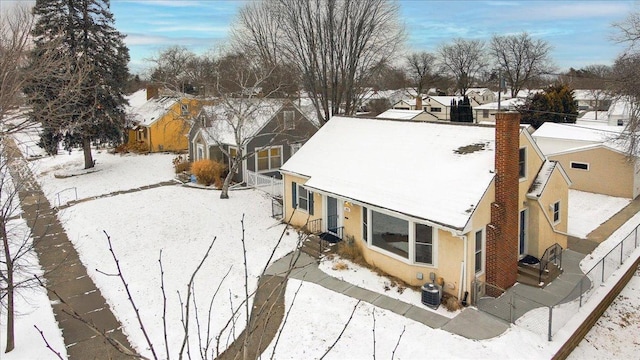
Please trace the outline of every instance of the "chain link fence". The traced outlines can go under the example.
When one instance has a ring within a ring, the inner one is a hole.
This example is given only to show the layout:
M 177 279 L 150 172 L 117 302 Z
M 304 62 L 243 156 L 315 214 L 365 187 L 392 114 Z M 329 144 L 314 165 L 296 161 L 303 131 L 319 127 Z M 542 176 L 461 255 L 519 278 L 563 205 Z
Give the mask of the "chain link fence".
M 638 239 L 639 225 L 633 231 L 620 241 L 603 256 L 583 275 L 578 280 L 573 288 L 563 297 L 559 299 L 552 294 L 546 294 L 544 300 L 537 291 L 543 291 L 532 287 L 513 287 L 506 291 L 493 285 L 474 279 L 472 290 L 474 304 L 479 310 L 508 322 L 525 328 L 535 333 L 545 336 L 550 342 L 554 335 L 572 318 L 577 314 L 579 310 L 591 297 L 600 286 L 607 282 L 609 278 L 630 256 L 640 244 Z

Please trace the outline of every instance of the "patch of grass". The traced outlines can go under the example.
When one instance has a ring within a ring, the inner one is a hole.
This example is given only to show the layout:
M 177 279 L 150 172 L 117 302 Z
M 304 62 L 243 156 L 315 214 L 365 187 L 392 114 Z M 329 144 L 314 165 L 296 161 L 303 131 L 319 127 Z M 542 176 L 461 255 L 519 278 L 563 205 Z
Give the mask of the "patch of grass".
M 445 292 L 444 291 L 443 296 L 441 303 L 448 311 L 453 312 L 461 309 L 461 305 L 457 297 L 451 295 Z
M 348 270 L 349 268 L 348 264 L 346 262 L 342 261 L 339 261 L 335 263 L 334 264 L 332 267 L 333 270 L 343 271 L 344 270 Z

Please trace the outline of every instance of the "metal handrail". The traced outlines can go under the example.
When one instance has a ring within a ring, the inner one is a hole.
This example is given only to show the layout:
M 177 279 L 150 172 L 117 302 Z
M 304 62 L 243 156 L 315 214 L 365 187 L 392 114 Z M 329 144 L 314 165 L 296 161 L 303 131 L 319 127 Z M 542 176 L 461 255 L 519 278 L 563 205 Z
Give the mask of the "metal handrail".
M 544 253 L 539 262 L 539 283 L 541 282 L 544 271 L 548 269 L 549 262 L 554 261 L 554 264 L 556 264 L 555 260 L 559 258 L 560 262 L 560 268 L 562 268 L 562 252 L 563 248 L 557 243 L 546 249 Z

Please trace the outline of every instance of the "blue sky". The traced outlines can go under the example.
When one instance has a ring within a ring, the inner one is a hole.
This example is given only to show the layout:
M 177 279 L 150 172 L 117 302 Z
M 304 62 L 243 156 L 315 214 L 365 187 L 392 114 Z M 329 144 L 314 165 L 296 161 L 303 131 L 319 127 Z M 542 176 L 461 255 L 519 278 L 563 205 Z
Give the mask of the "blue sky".
M 435 51 L 439 45 L 457 37 L 489 40 L 493 34 L 510 34 L 525 31 L 534 37 L 544 39 L 552 45 L 552 59 L 561 71 L 571 67 L 578 68 L 591 64 L 611 64 L 618 53 L 624 50 L 624 45 L 615 43 L 612 38 L 616 31 L 610 26 L 613 22 L 623 20 L 632 10 L 640 10 L 635 1 L 610 0 L 606 1 L 560 1 L 538 0 L 521 1 L 503 0 L 484 1 L 472 0 L 437 1 L 433 0 L 399 0 L 402 21 L 406 24 L 407 38 L 406 51 L 417 50 Z M 229 28 L 238 10 L 246 1 L 238 0 L 111 0 L 111 8 L 116 20 L 116 27 L 127 36 L 126 42 L 131 52 L 131 71 L 139 73 L 148 66 L 146 59 L 155 55 L 161 50 L 172 45 L 182 45 L 198 53 L 217 48 L 225 43 Z

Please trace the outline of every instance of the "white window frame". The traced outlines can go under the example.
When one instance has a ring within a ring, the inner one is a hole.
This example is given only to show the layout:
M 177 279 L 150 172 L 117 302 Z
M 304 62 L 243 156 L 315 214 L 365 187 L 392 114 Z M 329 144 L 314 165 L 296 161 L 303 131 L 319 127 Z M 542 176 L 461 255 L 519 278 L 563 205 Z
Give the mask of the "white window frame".
M 442 112 L 442 107 L 431 107 L 430 110 L 430 112 L 435 112 L 439 113 Z
M 575 161 L 570 161 L 570 168 L 573 169 L 581 171 L 589 171 L 590 169 L 590 163 Z M 577 167 L 574 167 L 574 164 L 579 165 L 586 165 L 586 169 L 581 168 Z
M 368 205 L 367 206 L 367 223 L 368 227 L 367 232 L 367 239 L 366 243 L 368 248 L 397 260 L 410 265 L 431 268 L 438 268 L 438 251 L 439 241 L 438 234 L 439 232 L 437 227 L 432 224 L 417 221 L 411 217 L 399 215 L 389 211 Z M 372 233 L 372 213 L 373 211 L 407 221 L 409 229 L 408 250 L 408 257 L 406 258 L 377 246 L 373 244 Z M 432 241 L 432 264 L 421 263 L 415 261 L 415 225 L 417 223 L 430 226 L 433 232 Z
M 480 275 L 484 274 L 485 270 L 486 258 L 486 232 L 484 228 L 474 231 L 474 269 L 476 276 L 480 276 Z M 477 269 L 476 255 L 480 253 L 480 267 L 481 268 Z M 479 250 L 477 249 L 478 233 L 480 233 L 480 237 L 481 245 Z
M 255 161 L 255 170 L 257 173 L 270 172 L 274 171 L 278 169 L 282 166 L 283 162 L 283 148 L 280 144 L 279 146 L 274 146 L 261 148 L 256 150 L 254 155 Z M 268 167 L 267 169 L 259 170 L 259 152 L 267 150 L 267 155 Z M 272 157 L 271 152 L 272 149 L 278 149 L 280 159 L 280 163 L 278 167 L 272 167 L 271 164 Z
M 296 192 L 297 200 L 296 198 L 297 209 L 306 213 L 309 213 L 309 193 L 314 194 L 311 192 L 302 185 L 300 184 L 296 184 L 297 188 Z M 306 201 L 306 209 L 305 207 L 301 207 L 301 199 L 307 200 Z M 306 192 L 306 197 L 302 197 L 301 195 L 302 191 Z
M 287 111 L 283 111 L 283 129 L 286 130 L 291 130 L 295 129 L 295 111 L 291 110 L 285 110 Z M 288 123 L 287 118 L 289 114 L 290 116 L 290 120 Z
M 561 201 L 556 201 L 551 205 L 552 215 L 552 220 L 554 225 L 555 225 L 561 222 Z M 556 218 L 557 215 L 557 220 Z
M 183 103 L 180 104 L 181 115 L 188 115 L 189 113 L 189 104 Z

